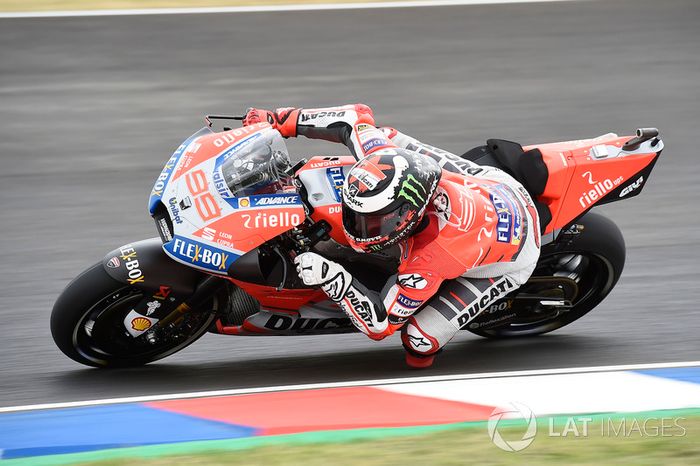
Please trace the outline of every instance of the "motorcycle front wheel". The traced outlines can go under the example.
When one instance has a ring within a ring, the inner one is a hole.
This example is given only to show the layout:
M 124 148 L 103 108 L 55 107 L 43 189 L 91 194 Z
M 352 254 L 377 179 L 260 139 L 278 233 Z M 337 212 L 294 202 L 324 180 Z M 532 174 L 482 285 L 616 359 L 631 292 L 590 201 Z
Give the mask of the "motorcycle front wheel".
M 100 262 L 85 271 L 70 283 L 56 301 L 51 316 L 51 332 L 55 343 L 64 354 L 75 361 L 88 366 L 104 368 L 129 367 L 140 366 L 163 358 L 181 350 L 200 338 L 215 320 L 221 297 L 213 297 L 203 310 L 188 312 L 171 328 L 156 339 L 147 339 L 144 334 L 134 339 L 125 329 L 123 323 L 125 317 L 144 296 L 145 290 L 116 281 L 107 274 Z

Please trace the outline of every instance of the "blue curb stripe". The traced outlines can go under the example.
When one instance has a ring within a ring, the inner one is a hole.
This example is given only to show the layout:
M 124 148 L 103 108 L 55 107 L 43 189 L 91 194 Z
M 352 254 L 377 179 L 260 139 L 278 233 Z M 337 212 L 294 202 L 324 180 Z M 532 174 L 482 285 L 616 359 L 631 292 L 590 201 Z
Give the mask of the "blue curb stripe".
M 252 436 L 257 434 L 255 427 L 222 423 L 164 411 L 137 404 L 117 405 L 77 408 L 6 414 L 0 415 L 0 452 L 3 459 L 93 451 L 102 449 L 209 440 L 218 440 Z
M 683 368 L 671 368 L 657 369 L 639 370 L 634 372 L 641 374 L 687 382 L 700 384 L 700 367 L 685 367 Z

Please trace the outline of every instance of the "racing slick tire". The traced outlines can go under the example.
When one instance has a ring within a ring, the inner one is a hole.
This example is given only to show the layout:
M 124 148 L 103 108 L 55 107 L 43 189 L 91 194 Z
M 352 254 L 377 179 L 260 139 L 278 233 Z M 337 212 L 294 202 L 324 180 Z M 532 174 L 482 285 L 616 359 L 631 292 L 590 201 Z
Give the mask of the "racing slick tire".
M 563 327 L 580 318 L 600 304 L 612 290 L 618 281 L 624 268 L 626 251 L 624 239 L 617 225 L 611 220 L 604 216 L 594 212 L 588 212 L 560 234 L 556 241 L 543 247 L 537 266 L 531 277 L 555 276 L 573 278 L 577 283 L 578 292 L 572 303 L 572 308 L 544 318 L 518 322 L 509 321 L 499 326 L 491 326 L 484 328 L 477 325 L 467 324 L 466 329 L 475 334 L 490 338 L 507 338 L 537 336 Z M 530 280 L 512 295 L 526 288 Z M 518 305 L 515 299 L 512 304 L 513 308 Z M 511 308 L 509 312 L 517 312 L 517 309 Z M 478 317 L 474 320 L 478 325 Z
M 126 331 L 123 321 L 134 305 L 142 299 L 145 292 L 137 287 L 118 282 L 107 274 L 101 263 L 97 263 L 78 276 L 69 284 L 56 301 L 51 314 L 50 325 L 52 336 L 59 349 L 67 356 L 75 361 L 88 366 L 104 368 L 129 367 L 139 366 L 163 358 L 180 350 L 193 343 L 205 333 L 216 318 L 216 312 L 188 312 L 167 338 L 160 338 L 155 343 L 144 338 L 145 334 L 135 338 Z M 212 302 L 214 309 L 222 297 L 213 297 Z

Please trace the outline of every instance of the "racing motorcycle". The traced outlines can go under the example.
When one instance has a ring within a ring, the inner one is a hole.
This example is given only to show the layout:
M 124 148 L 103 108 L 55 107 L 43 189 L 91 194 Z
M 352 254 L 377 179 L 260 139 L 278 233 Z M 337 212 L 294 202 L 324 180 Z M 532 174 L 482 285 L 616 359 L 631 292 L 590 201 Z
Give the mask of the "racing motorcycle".
M 120 246 L 73 280 L 56 300 L 51 317 L 51 334 L 61 351 L 77 362 L 94 367 L 120 367 L 142 365 L 165 357 L 190 345 L 207 332 L 225 335 L 250 336 L 329 334 L 357 331 L 348 318 L 320 289 L 306 286 L 298 279 L 292 260 L 295 254 L 312 249 L 344 265 L 355 277 L 379 290 L 398 267 L 398 254 L 392 251 L 379 255 L 358 254 L 348 247 L 342 228 L 341 191 L 347 173 L 356 160 L 353 156 L 314 157 L 292 164 L 280 134 L 267 123 L 216 131 L 211 120 L 241 117 L 207 116 L 207 125 L 185 140 L 168 159 L 151 192 L 148 208 L 160 236 Z M 465 322 L 462 328 L 483 337 L 500 338 L 539 335 L 563 327 L 592 310 L 610 293 L 621 275 L 625 261 L 625 244 L 619 228 L 609 219 L 590 210 L 597 205 L 632 198 L 641 192 L 664 146 L 656 128 L 642 128 L 633 136 L 619 137 L 611 132 L 598 138 L 527 146 L 495 138 L 461 156 L 478 164 L 499 167 L 518 179 L 533 197 L 541 219 L 542 247 L 538 265 L 528 282 L 499 301 L 479 303 L 484 312 Z

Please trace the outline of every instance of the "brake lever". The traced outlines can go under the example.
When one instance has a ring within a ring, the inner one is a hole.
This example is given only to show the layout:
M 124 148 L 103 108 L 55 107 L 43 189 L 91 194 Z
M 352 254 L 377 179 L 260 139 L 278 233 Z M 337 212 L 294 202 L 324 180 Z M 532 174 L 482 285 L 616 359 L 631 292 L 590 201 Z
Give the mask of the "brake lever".
M 213 124 L 212 120 L 233 120 L 240 121 L 244 120 L 245 116 L 231 115 L 206 115 L 205 117 L 205 121 L 207 125 L 207 126 L 211 128 Z

